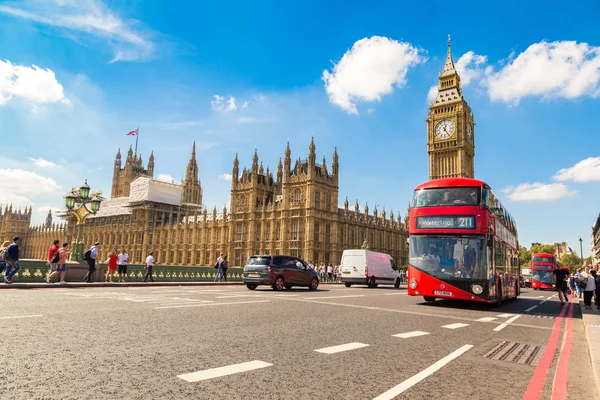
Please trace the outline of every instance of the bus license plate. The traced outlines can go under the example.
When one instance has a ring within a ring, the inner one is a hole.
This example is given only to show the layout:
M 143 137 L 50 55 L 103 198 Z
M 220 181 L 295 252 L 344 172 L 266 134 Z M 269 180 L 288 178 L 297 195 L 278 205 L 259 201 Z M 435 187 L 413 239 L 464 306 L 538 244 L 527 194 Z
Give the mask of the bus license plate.
M 259 277 L 259 274 L 257 273 L 250 273 L 249 272 L 248 277 Z
M 346 275 L 352 273 L 349 271 L 343 271 L 343 274 Z
M 435 296 L 436 295 L 451 296 L 454 294 L 452 292 L 446 291 L 434 291 Z

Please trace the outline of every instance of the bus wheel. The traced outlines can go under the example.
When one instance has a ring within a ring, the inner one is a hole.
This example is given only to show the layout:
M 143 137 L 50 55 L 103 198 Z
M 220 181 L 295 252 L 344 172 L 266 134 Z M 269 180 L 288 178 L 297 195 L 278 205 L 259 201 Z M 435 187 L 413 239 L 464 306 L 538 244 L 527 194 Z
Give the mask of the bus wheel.
M 424 296 L 424 300 L 427 302 L 435 302 L 436 298 L 431 296 Z

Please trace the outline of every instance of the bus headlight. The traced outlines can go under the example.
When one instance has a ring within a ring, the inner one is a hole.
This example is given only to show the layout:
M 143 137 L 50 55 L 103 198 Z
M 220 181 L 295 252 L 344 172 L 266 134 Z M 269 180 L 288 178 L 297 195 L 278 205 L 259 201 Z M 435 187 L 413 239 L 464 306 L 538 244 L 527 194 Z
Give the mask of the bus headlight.
M 472 292 L 478 295 L 482 293 L 483 291 L 483 287 L 480 285 L 474 284 L 476 285 L 472 285 L 471 290 L 472 288 Z
M 409 283 L 409 287 L 414 290 L 415 289 L 417 288 L 417 280 L 414 278 L 412 278 Z

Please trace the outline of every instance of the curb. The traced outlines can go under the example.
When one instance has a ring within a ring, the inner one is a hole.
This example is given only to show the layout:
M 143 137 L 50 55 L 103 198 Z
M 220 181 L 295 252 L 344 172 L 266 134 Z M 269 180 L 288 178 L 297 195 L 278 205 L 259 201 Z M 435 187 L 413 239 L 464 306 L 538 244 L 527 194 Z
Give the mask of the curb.
M 591 330 L 595 329 L 587 325 L 600 325 L 600 313 L 598 314 L 585 308 L 583 301 L 580 300 L 579 302 L 584 328 L 593 373 L 596 392 L 597 396 L 600 392 L 600 338 L 598 338 L 598 331 L 594 332 Z

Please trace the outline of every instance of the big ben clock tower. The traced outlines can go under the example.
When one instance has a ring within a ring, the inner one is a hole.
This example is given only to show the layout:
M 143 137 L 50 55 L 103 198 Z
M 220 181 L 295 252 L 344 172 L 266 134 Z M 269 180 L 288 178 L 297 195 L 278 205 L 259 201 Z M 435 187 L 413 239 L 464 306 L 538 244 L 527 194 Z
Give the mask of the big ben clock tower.
M 452 59 L 450 37 L 448 35 L 448 50 L 444 67 L 439 77 L 438 93 L 430 108 L 427 120 L 429 167 L 429 179 L 455 177 L 474 178 L 474 156 L 475 152 L 474 139 L 474 121 L 471 109 L 463 97 L 460 79 Z

